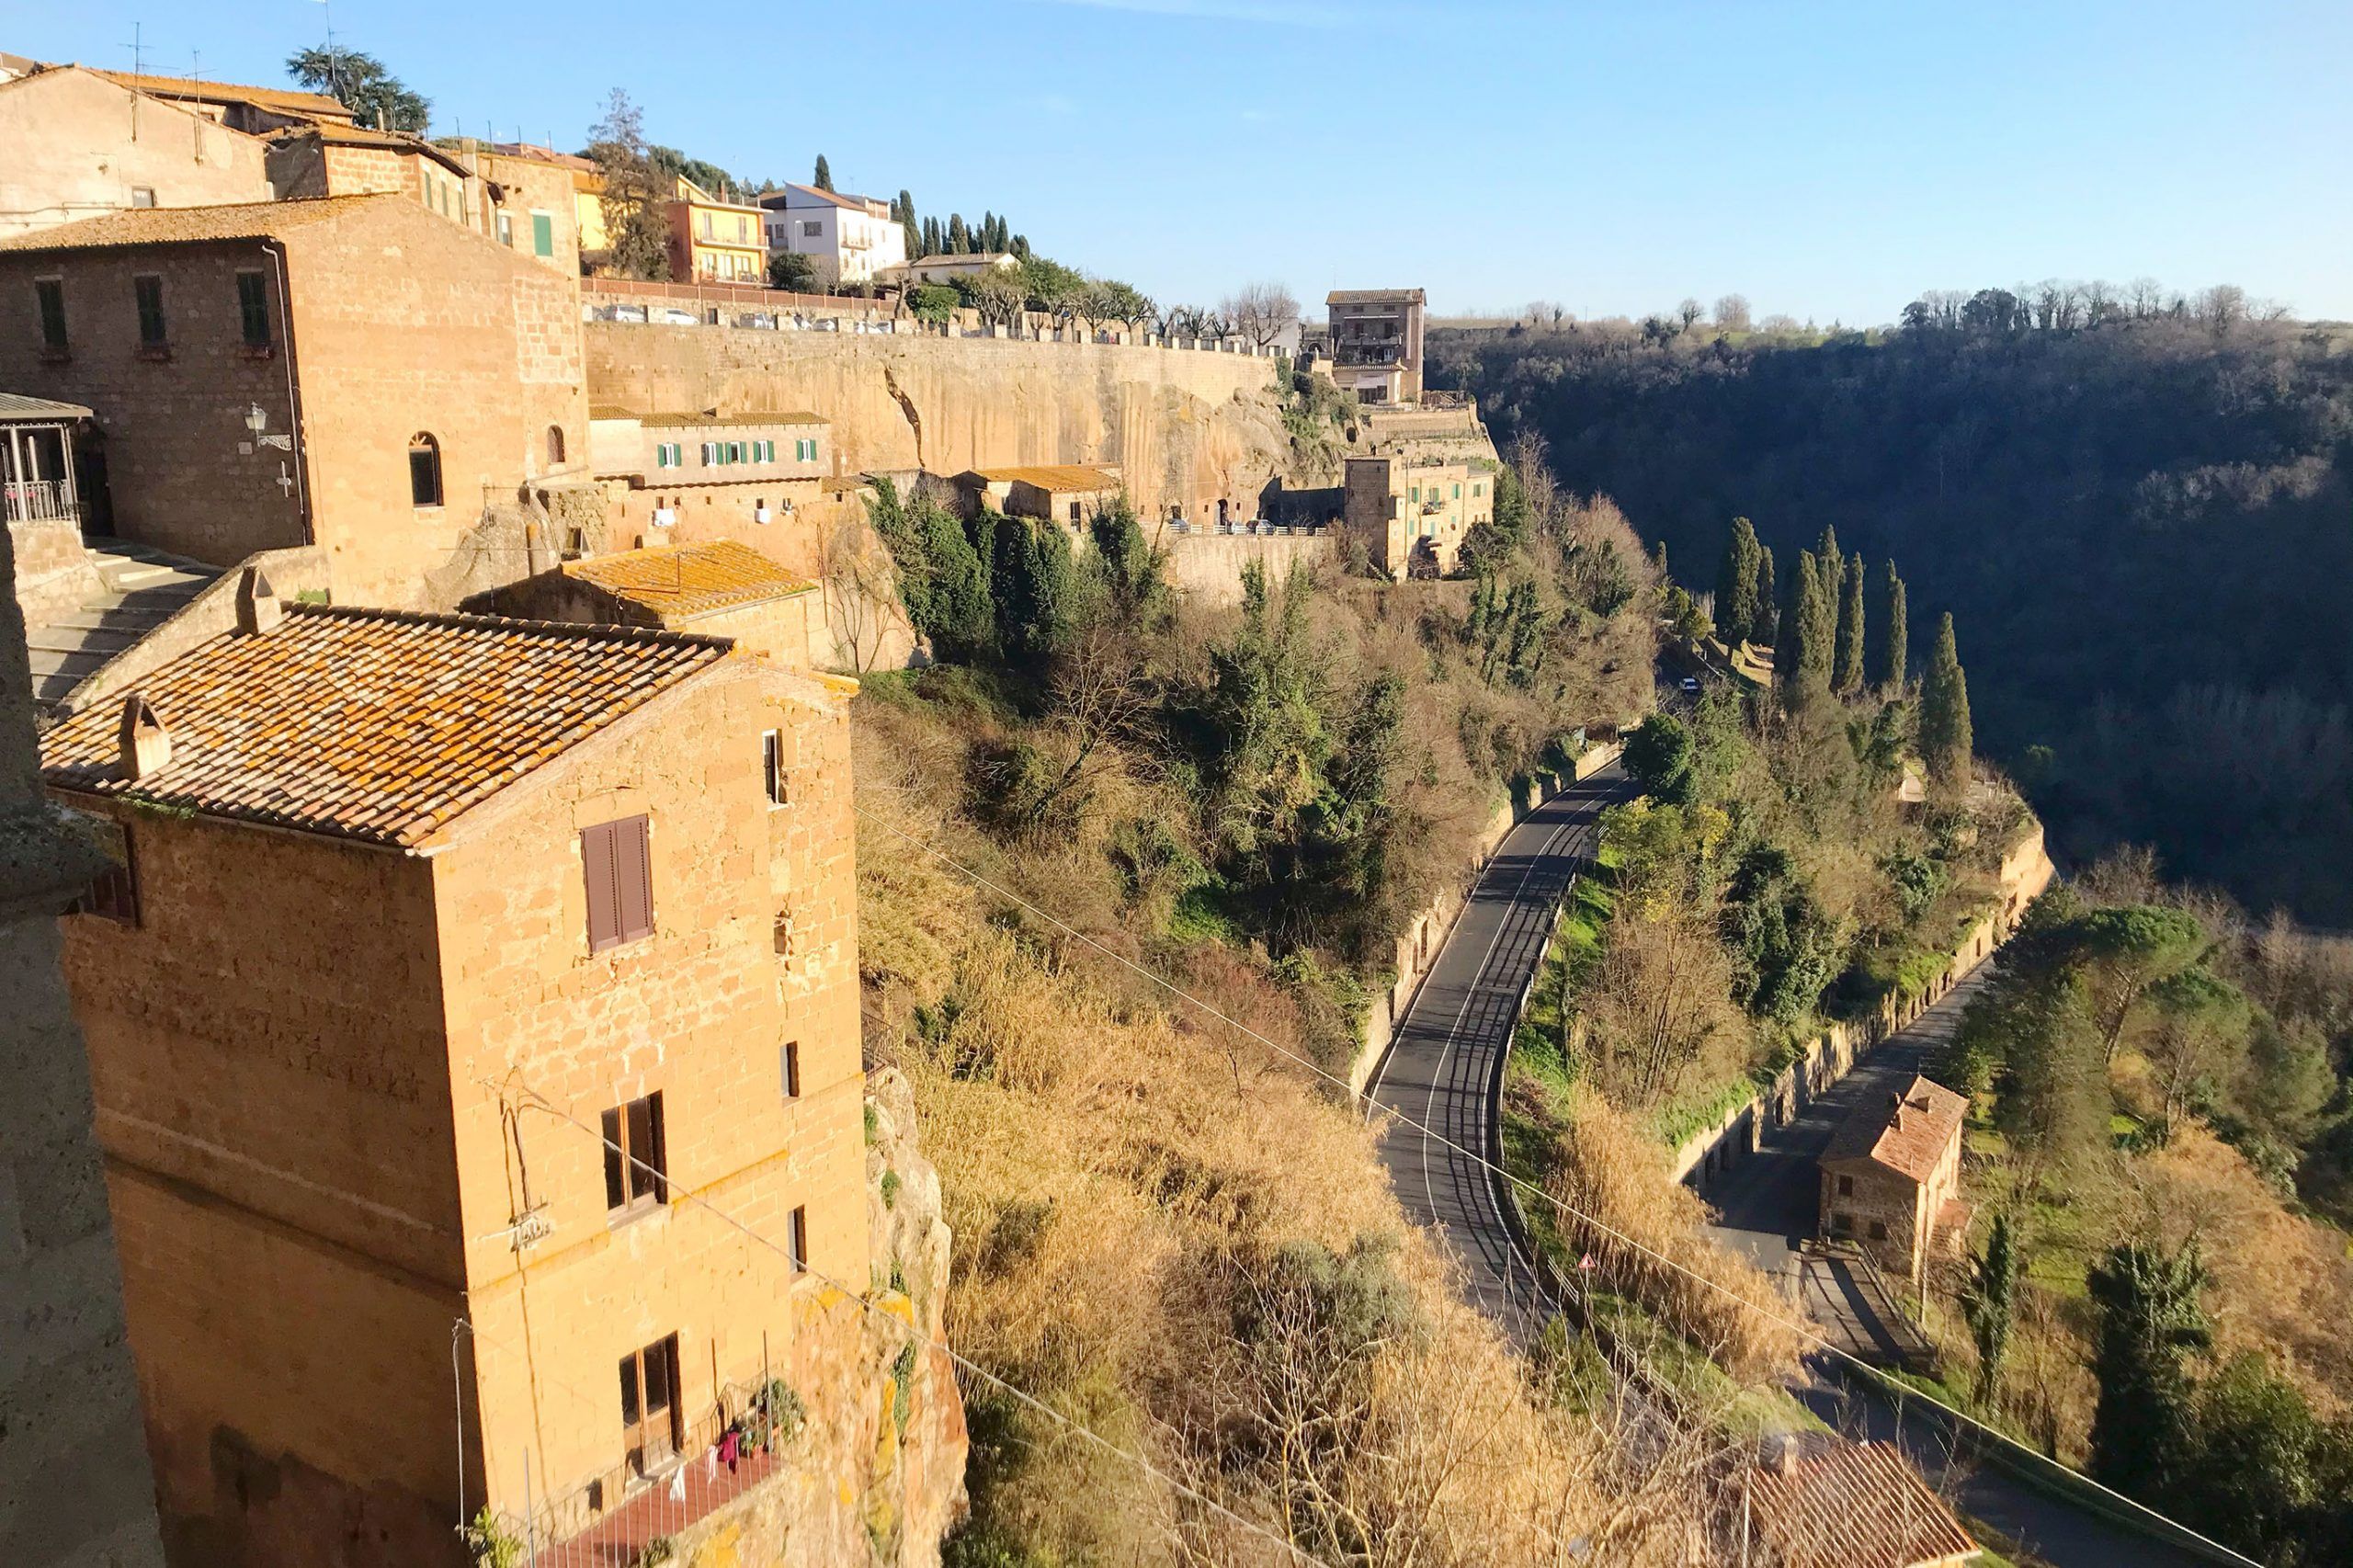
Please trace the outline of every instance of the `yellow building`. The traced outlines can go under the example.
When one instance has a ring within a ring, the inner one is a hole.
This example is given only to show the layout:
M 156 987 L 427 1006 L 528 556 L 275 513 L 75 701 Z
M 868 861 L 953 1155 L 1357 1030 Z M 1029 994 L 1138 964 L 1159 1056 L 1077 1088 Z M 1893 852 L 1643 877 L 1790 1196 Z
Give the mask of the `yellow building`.
M 766 282 L 767 252 L 761 208 L 715 197 L 682 176 L 676 177 L 674 193 L 667 203 L 671 273 L 673 278 L 754 283 Z

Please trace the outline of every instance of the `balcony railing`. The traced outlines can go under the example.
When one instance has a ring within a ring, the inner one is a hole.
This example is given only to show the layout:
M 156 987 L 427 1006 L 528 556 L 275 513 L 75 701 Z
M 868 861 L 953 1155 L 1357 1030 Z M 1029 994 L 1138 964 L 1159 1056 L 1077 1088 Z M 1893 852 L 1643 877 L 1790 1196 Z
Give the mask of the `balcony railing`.
M 63 481 L 50 480 L 7 481 L 0 487 L 6 520 L 13 522 L 48 520 L 77 521 L 81 514 L 78 502 L 69 499 Z

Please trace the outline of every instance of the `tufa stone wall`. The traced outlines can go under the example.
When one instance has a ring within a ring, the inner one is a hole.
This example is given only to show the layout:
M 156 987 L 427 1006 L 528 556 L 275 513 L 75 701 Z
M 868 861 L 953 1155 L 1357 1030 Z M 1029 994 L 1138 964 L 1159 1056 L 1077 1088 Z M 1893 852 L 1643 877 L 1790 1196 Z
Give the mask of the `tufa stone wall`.
M 1272 359 L 1129 345 L 651 325 L 591 321 L 583 329 L 593 401 L 641 408 L 814 409 L 833 420 L 834 450 L 841 473 L 922 469 L 945 475 L 983 466 L 1107 462 L 1120 466 L 1141 516 L 1165 517 L 1174 506 L 1195 522 L 1213 521 L 1221 499 L 1234 517 L 1254 517 L 1260 490 L 1288 461 L 1289 443 L 1275 403 Z

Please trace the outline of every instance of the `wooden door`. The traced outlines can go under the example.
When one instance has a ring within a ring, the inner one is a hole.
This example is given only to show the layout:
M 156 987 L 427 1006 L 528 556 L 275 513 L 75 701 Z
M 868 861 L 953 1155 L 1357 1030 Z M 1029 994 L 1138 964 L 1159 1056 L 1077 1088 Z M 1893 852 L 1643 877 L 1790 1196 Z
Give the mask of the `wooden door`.
M 679 1440 L 676 1395 L 678 1363 L 677 1339 L 674 1334 L 620 1360 L 620 1377 L 625 1453 L 630 1471 L 639 1476 L 650 1474 L 676 1453 Z

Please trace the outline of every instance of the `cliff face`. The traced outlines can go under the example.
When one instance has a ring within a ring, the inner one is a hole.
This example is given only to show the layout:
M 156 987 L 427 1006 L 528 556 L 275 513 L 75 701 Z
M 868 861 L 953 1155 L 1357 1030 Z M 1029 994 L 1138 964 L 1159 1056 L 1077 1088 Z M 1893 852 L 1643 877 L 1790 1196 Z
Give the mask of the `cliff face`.
M 808 1298 L 777 1378 L 789 1389 L 777 1477 L 669 1539 L 673 1568 L 938 1568 L 941 1537 L 965 1512 L 966 1426 L 952 1362 L 942 1347 L 950 1241 L 936 1171 L 916 1147 L 912 1090 L 896 1070 L 882 1070 L 868 1080 L 867 1162 L 871 1278 L 863 1304 L 833 1290 Z
M 1289 463 L 1289 446 L 1276 397 L 1272 358 L 1142 346 L 671 326 L 592 322 L 584 325 L 592 402 L 647 409 L 812 409 L 832 421 L 830 447 L 841 473 L 926 470 L 947 476 L 980 466 L 1105 462 L 1119 465 L 1141 513 L 1155 517 L 1180 505 L 1188 519 L 1213 517 L 1220 499 L 1238 517 L 1254 517 L 1260 490 Z

